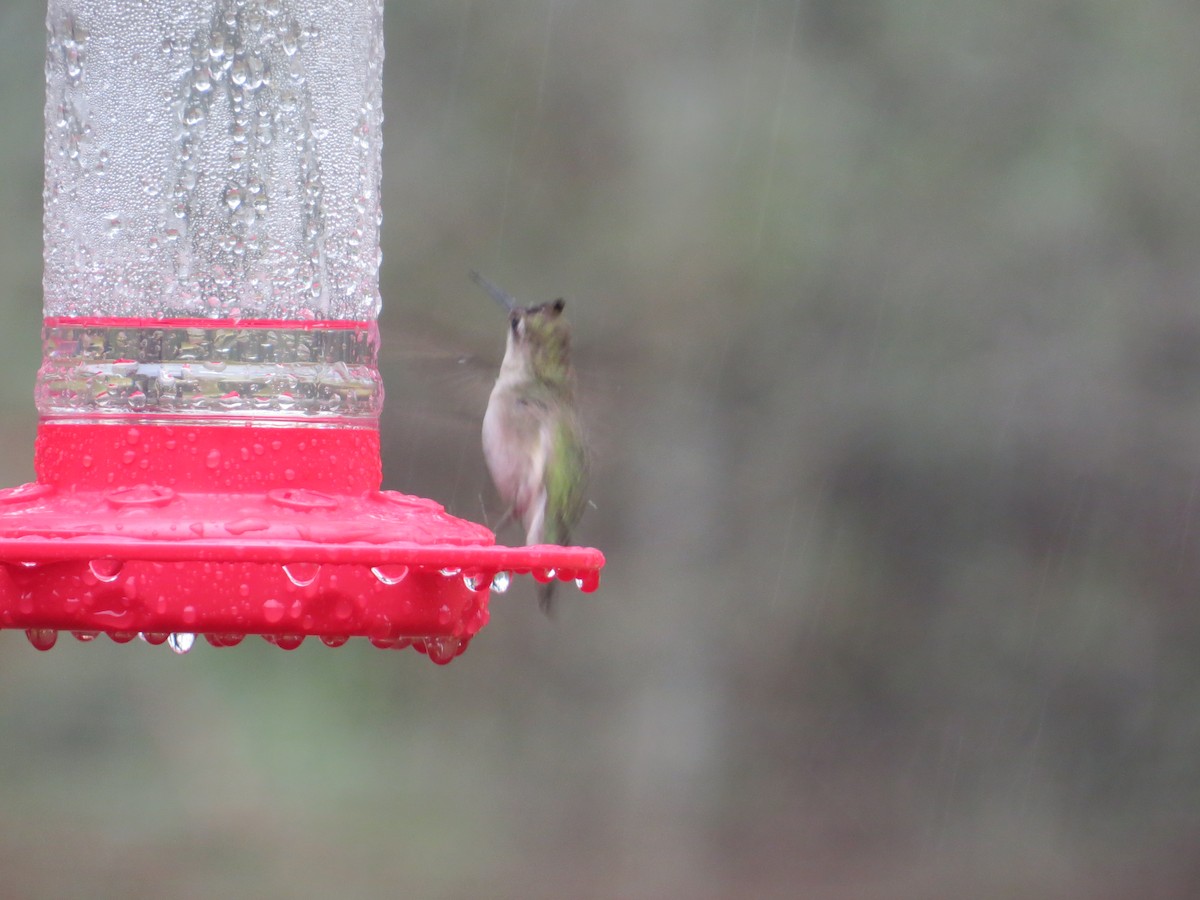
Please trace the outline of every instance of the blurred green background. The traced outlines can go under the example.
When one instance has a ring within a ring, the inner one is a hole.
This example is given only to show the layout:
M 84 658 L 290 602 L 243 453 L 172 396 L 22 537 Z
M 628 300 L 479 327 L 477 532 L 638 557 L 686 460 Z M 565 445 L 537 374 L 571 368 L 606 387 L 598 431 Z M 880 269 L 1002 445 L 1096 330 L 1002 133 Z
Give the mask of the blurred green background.
M 1200 891 L 1200 6 L 1169 0 L 1017 0 L 1006 4 L 925 0 L 657 0 L 387 3 L 384 261 L 385 486 L 432 497 L 470 519 L 498 513 L 477 445 L 488 371 L 502 356 L 504 319 L 465 275 L 476 267 L 528 303 L 566 295 L 595 457 L 590 509 L 577 535 L 609 556 L 600 593 L 564 592 L 556 621 L 539 615 L 529 578 L 492 603 L 492 623 L 450 667 L 357 644 L 283 652 L 258 641 L 177 658 L 162 648 L 65 641 L 43 655 L 16 633 L 0 634 L 0 880 L 7 897 L 323 897 L 668 898 L 1193 897 Z M 0 364 L 0 484 L 30 480 L 36 419 L 31 394 L 39 357 L 44 3 L 9 0 L 0 7 Z

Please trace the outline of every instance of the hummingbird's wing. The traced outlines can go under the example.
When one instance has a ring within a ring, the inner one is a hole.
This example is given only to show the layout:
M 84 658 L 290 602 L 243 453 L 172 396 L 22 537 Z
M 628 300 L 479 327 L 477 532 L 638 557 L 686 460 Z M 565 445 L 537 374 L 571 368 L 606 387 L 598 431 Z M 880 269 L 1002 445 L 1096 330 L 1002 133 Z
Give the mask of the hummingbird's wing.
M 585 448 L 576 417 L 568 412 L 556 417 L 549 425 L 550 430 L 549 459 L 544 471 L 546 498 L 546 510 L 544 540 L 548 543 L 569 544 L 571 530 L 581 517 L 586 499 L 587 462 Z
M 475 520 L 489 521 L 487 498 L 491 489 L 480 446 L 480 425 L 499 360 L 489 364 L 468 343 L 443 334 L 437 323 L 408 315 L 403 326 L 381 322 L 380 368 L 387 397 L 380 420 L 385 487 L 434 498 L 452 514 Z
M 381 329 L 380 367 L 385 379 L 389 406 L 395 404 L 404 408 L 407 414 L 418 412 L 444 418 L 462 418 L 478 427 L 499 363 L 488 361 L 465 346 L 456 346 L 452 340 L 419 330 L 402 331 L 390 327 Z

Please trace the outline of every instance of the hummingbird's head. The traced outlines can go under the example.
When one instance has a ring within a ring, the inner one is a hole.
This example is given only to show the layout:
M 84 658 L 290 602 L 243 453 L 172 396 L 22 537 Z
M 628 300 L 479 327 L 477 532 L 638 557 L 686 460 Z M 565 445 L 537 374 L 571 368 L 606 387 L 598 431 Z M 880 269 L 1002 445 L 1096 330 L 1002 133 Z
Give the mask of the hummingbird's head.
M 527 370 L 527 375 L 549 386 L 569 389 L 571 380 L 569 328 L 563 314 L 566 302 L 561 298 L 551 302 L 525 307 L 518 305 L 514 298 L 475 272 L 470 275 L 509 315 L 509 326 L 504 366 Z
M 570 354 L 570 330 L 564 315 L 565 300 L 561 298 L 554 301 L 527 307 L 514 306 L 509 313 L 508 351 L 523 359 L 537 380 L 552 385 L 567 386 L 571 377 Z

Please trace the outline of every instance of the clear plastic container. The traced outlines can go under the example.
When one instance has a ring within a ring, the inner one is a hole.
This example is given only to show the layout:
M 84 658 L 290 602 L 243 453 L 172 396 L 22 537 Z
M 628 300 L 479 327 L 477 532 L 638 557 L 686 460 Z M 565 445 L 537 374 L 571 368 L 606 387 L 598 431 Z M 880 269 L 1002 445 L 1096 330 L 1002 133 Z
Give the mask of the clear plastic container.
M 43 417 L 122 414 L 143 417 L 283 416 L 309 422 L 333 418 L 375 419 L 382 394 L 376 369 L 382 105 L 382 0 L 154 0 L 48 0 L 44 303 L 46 355 L 36 396 Z

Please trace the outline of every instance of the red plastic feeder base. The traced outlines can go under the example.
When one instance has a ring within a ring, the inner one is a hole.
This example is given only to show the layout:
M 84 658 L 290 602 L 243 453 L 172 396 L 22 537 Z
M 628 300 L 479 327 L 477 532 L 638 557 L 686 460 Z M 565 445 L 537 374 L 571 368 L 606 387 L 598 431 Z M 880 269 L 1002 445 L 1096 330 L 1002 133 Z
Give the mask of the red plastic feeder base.
M 184 652 L 199 633 L 215 646 L 231 646 L 253 633 L 289 650 L 311 635 L 334 647 L 355 636 L 387 648 L 414 647 L 438 663 L 449 662 L 487 622 L 490 591 L 506 589 L 510 574 L 531 573 L 537 581 L 574 580 L 583 591 L 596 590 L 604 556 L 590 547 L 497 547 L 488 528 L 450 516 L 434 501 L 381 490 L 378 432 L 367 428 L 259 427 L 195 424 L 79 424 L 43 420 L 35 457 L 38 482 L 0 491 L 0 628 L 24 628 L 35 647 L 48 650 L 61 630 L 87 641 L 102 633 L 121 643 L 137 636 Z

